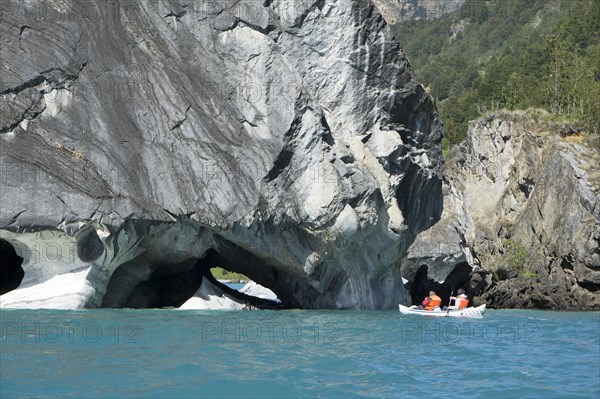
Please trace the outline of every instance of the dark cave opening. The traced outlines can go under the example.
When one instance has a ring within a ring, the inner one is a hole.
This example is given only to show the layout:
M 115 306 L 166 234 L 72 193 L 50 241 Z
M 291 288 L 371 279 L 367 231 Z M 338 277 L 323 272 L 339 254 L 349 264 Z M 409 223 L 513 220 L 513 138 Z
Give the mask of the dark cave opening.
M 180 263 L 174 263 L 152 264 L 142 256 L 122 264 L 114 271 L 108 283 L 102 302 L 101 307 L 108 308 L 153 308 L 179 306 L 192 296 L 199 287 L 202 281 L 202 275 L 196 265 L 196 259 L 189 259 Z
M 222 292 L 251 307 L 262 309 L 278 309 L 286 307 L 281 303 L 267 299 L 247 295 L 236 290 L 219 281 L 213 276 L 211 269 L 218 267 L 228 271 L 247 275 L 239 265 L 244 262 L 234 254 L 224 255 L 214 249 L 209 249 L 201 259 L 190 259 L 178 264 L 150 264 L 145 258 L 140 257 L 123 264 L 116 269 L 110 280 L 101 307 L 120 308 L 152 308 L 179 307 L 194 295 L 204 282 L 208 282 L 218 288 Z M 257 270 L 253 268 L 255 276 Z
M 600 285 L 597 284 L 593 282 L 581 281 L 579 281 L 577 282 L 580 287 L 590 292 L 596 292 L 600 291 Z
M 428 277 L 428 266 L 424 264 L 420 266 L 408 288 L 410 292 L 413 305 L 420 305 L 424 298 L 428 296 L 429 291 L 433 290 L 442 300 L 444 306 L 448 305 L 451 295 L 456 295 L 459 288 L 465 289 L 470 301 L 472 301 L 474 294 L 470 289 L 469 285 L 472 269 L 467 262 L 462 262 L 457 264 L 442 283 L 436 281 Z
M 201 267 L 196 263 L 190 268 L 174 268 L 169 265 L 164 267 L 160 267 L 153 271 L 148 280 L 143 281 L 137 284 L 128 298 L 126 307 L 139 308 L 154 308 L 179 307 L 195 293 L 202 283 L 203 273 Z
M 302 295 L 308 304 L 313 298 L 318 298 L 320 293 L 300 276 L 290 271 L 283 265 L 276 266 L 268 261 L 270 257 L 269 251 L 253 253 L 224 238 L 216 237 L 216 250 L 209 250 L 207 253 L 212 263 L 227 270 L 248 276 L 251 280 L 271 290 L 281 302 L 278 307 L 291 308 L 303 308 L 302 304 L 298 301 L 297 296 Z
M 211 270 L 217 267 L 219 267 L 227 271 L 247 275 L 241 270 L 245 268 L 239 266 L 240 261 L 233 263 L 225 256 L 213 249 L 209 249 L 203 258 L 198 260 L 197 265 L 201 265 L 203 272 L 203 277 L 219 288 L 227 294 L 251 306 L 262 309 L 280 309 L 285 307 L 282 303 L 245 294 L 238 291 L 218 281 L 214 276 Z M 252 279 L 252 276 L 247 277 Z
M 22 267 L 23 257 L 18 256 L 13 246 L 7 241 L 3 239 L 0 239 L 0 296 L 17 288 L 18 288 L 21 283 L 24 276 L 24 271 Z
M 99 258 L 104 251 L 104 245 L 93 228 L 87 228 L 84 232 L 79 234 L 77 241 L 77 252 L 80 259 L 85 262 L 93 262 Z

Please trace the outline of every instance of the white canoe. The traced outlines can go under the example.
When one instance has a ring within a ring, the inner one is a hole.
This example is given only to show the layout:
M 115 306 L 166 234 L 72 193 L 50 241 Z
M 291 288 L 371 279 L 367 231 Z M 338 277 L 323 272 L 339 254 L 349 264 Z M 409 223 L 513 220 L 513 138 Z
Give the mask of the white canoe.
M 400 305 L 399 306 L 400 313 L 405 314 L 412 314 L 425 316 L 442 317 L 472 317 L 470 318 L 482 317 L 485 312 L 486 308 L 485 304 L 477 307 L 471 307 L 460 310 L 426 310 L 420 309 L 410 308 L 406 306 Z

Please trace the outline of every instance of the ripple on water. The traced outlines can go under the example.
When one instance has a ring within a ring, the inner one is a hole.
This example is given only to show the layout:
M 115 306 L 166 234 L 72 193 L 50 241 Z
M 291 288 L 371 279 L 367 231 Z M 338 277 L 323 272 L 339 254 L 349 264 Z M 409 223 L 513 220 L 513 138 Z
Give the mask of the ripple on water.
M 385 397 L 530 397 L 551 398 L 600 397 L 600 313 L 537 312 L 533 311 L 491 311 L 481 320 L 435 320 L 400 316 L 397 311 L 362 312 L 340 311 L 183 312 L 176 310 L 0 311 L 3 328 L 0 356 L 0 396 L 123 397 Z M 36 332 L 11 334 L 5 327 L 38 322 L 62 326 L 91 323 L 101 328 L 102 333 L 97 341 L 85 339 L 81 334 L 52 343 Z

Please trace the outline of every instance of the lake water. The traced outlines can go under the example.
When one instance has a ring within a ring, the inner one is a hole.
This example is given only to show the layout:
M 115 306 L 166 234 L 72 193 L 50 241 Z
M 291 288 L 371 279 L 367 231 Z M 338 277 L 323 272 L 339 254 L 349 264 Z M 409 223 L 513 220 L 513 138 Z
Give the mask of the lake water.
M 0 363 L 0 397 L 164 397 L 245 397 L 268 398 L 272 397 L 509 398 L 600 398 L 600 313 L 543 312 L 539 311 L 490 311 L 481 319 L 436 319 L 400 315 L 398 311 L 212 311 L 99 309 L 72 311 L 36 310 L 0 310 L 1 338 Z
M 231 288 L 239 291 L 240 290 L 247 284 L 245 283 L 226 283 L 224 284 Z

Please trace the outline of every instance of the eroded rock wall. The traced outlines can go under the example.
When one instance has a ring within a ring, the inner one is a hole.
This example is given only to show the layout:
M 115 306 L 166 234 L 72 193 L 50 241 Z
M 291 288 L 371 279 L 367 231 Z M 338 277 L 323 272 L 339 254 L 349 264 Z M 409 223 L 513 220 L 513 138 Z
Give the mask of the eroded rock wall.
M 457 266 L 466 261 L 472 268 L 472 273 L 460 273 L 463 277 L 446 289 L 470 288 L 476 300 L 497 307 L 560 309 L 600 309 L 600 188 L 598 184 L 598 154 L 582 145 L 581 137 L 561 138 L 556 127 L 536 122 L 527 115 L 514 113 L 492 116 L 471 122 L 467 139 L 452 152 L 446 163 L 445 209 L 440 223 L 418 237 L 409 252 L 407 264 L 413 271 L 425 265 L 429 271 L 425 280 L 431 284 L 443 282 Z
M 94 292 L 85 292 L 85 306 L 122 306 L 134 300 L 146 303 L 153 294 L 143 283 L 170 269 L 193 277 L 194 262 L 210 257 L 272 289 L 289 306 L 320 308 L 385 308 L 407 301 L 398 263 L 417 233 L 434 224 L 441 214 L 441 126 L 432 101 L 417 82 L 378 10 L 369 1 L 249 1 L 179 2 L 174 0 L 65 3 L 57 1 L 3 1 L 1 21 L 0 127 L 2 179 L 0 195 L 0 226 L 3 238 L 24 254 L 31 248 L 19 235 L 33 230 L 80 236 L 86 231 L 88 255 L 76 254 L 75 265 L 90 267 L 86 278 Z M 25 281 L 40 284 L 55 275 L 73 271 L 73 265 L 56 262 L 51 269 L 24 261 Z M 42 278 L 30 281 L 29 269 L 36 269 Z

